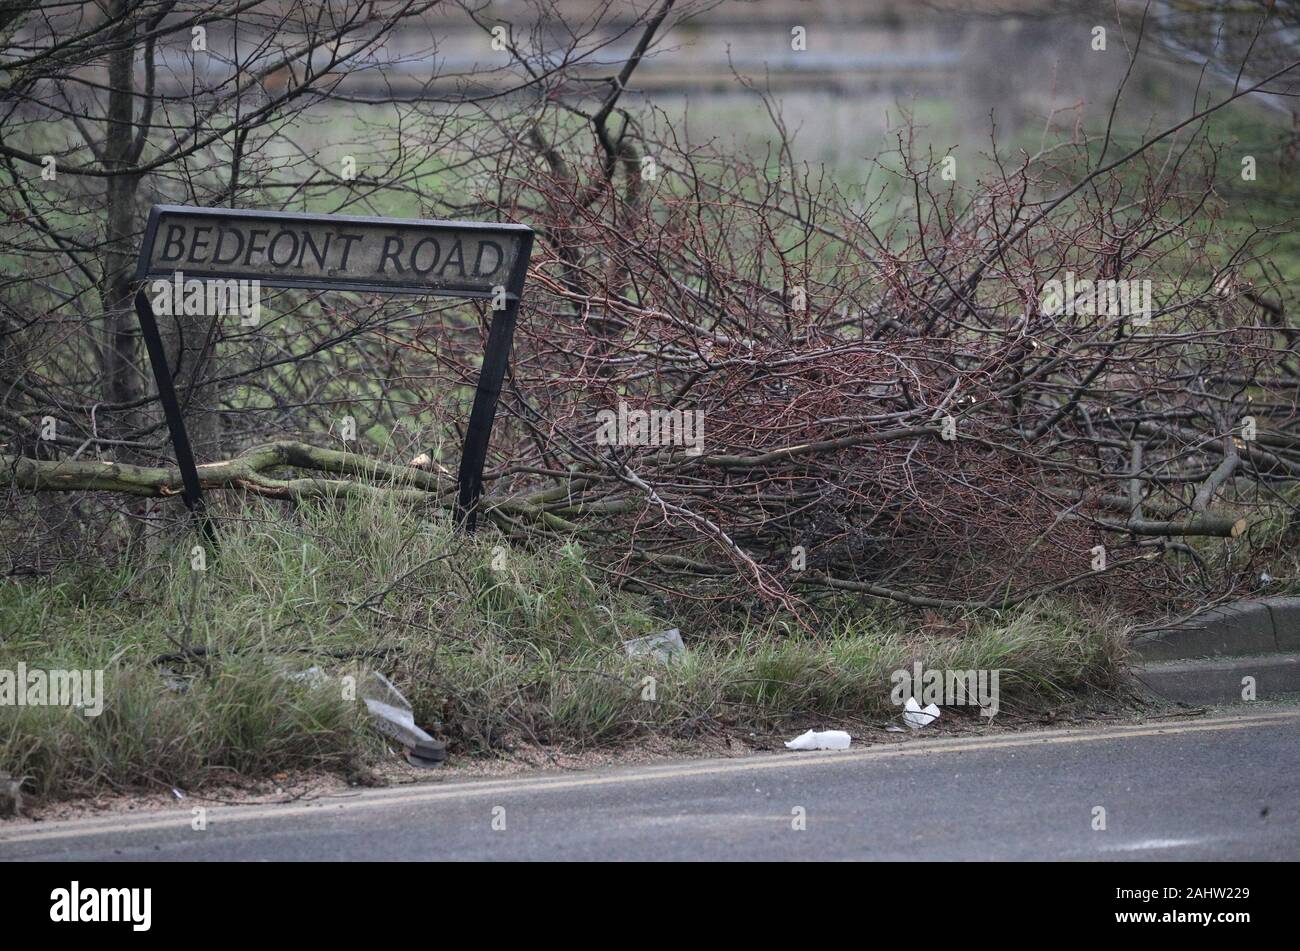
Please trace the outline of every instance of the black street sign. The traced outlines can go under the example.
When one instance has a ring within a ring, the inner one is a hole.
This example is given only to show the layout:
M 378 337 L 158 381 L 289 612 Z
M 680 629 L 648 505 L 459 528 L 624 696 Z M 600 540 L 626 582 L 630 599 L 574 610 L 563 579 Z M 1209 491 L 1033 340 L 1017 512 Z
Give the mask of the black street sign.
M 493 314 L 458 474 L 458 517 L 473 531 L 489 437 L 508 360 L 534 232 L 524 225 L 289 213 L 166 205 L 153 206 L 137 263 L 137 281 L 178 276 L 205 281 L 254 280 L 266 286 L 430 295 L 492 300 Z M 135 297 L 136 308 L 182 477 L 184 502 L 201 518 L 204 531 L 212 538 L 212 527 L 203 515 L 202 491 L 166 354 L 146 288 L 142 286 Z

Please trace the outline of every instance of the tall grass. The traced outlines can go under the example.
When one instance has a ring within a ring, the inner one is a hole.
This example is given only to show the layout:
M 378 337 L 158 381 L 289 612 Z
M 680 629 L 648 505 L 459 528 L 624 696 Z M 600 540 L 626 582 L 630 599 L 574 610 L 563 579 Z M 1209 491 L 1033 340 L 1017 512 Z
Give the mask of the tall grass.
M 0 707 L 0 769 L 27 778 L 27 790 L 49 798 L 110 789 L 178 785 L 193 789 L 214 778 L 254 777 L 301 768 L 355 769 L 385 753 L 367 729 L 360 703 L 344 686 L 370 668 L 385 672 L 411 701 L 419 724 L 449 741 L 453 754 L 486 754 L 518 741 L 582 748 L 653 734 L 680 737 L 734 730 L 772 729 L 812 720 L 858 723 L 891 715 L 889 674 L 918 660 L 938 668 L 1002 668 L 1003 710 L 1102 681 L 1108 676 L 1117 638 L 1109 618 L 1088 619 L 1059 605 L 1041 604 L 1004 616 L 961 620 L 957 633 L 921 634 L 913 618 L 893 611 L 860 610 L 827 620 L 816 634 L 780 618 L 723 623 L 690 609 L 675 617 L 664 606 L 612 588 L 575 542 L 530 550 L 509 546 L 491 530 L 466 539 L 444 521 L 381 501 L 284 509 L 273 503 L 246 502 L 222 520 L 220 553 L 195 571 L 191 536 L 178 535 L 163 556 L 127 551 L 117 566 L 0 584 L 0 667 L 104 669 L 106 711 L 96 719 L 56 707 Z M 626 656 L 623 642 L 668 627 L 681 627 L 689 652 L 668 663 Z M 314 666 L 329 676 L 294 677 Z

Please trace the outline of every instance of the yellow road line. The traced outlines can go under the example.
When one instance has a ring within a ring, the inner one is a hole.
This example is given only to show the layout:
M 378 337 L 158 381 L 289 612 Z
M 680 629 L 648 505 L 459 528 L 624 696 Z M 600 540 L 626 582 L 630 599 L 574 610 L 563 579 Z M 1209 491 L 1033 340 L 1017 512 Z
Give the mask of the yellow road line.
M 208 828 L 237 821 L 378 809 L 444 800 L 538 791 L 555 791 L 667 779 L 722 775 L 772 769 L 797 769 L 836 766 L 891 757 L 953 753 L 1125 739 L 1129 738 L 1236 730 L 1300 720 L 1300 710 L 1157 725 L 1150 724 L 1077 730 L 1058 730 L 1003 735 L 998 737 L 921 740 L 848 752 L 782 754 L 659 765 L 580 776 L 509 777 L 498 780 L 467 780 L 427 785 L 415 790 L 406 788 L 371 791 L 351 797 L 328 796 L 309 804 L 207 807 Z M 163 815 L 80 819 L 37 826 L 27 824 L 0 830 L 0 843 L 48 840 L 140 830 L 189 827 L 193 814 L 183 806 Z

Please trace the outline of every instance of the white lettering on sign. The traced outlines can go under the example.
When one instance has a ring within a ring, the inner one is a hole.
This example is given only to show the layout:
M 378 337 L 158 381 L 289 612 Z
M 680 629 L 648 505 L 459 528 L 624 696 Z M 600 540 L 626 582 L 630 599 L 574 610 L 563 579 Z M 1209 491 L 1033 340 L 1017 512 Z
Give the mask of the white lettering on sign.
M 295 286 L 352 286 L 361 288 L 467 292 L 487 296 L 496 286 L 509 284 L 529 229 L 508 225 L 472 226 L 458 222 L 424 222 L 350 217 L 262 213 L 234 215 L 215 209 L 161 209 L 151 225 L 151 244 L 146 249 L 147 273 L 153 275 L 182 271 L 193 278 L 259 278 L 264 284 Z

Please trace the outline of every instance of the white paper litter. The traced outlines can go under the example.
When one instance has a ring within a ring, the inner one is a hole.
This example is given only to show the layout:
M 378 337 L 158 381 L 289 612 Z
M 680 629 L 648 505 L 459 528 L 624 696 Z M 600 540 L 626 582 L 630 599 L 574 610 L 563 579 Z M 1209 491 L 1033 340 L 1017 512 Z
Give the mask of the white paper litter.
M 786 748 L 794 750 L 841 750 L 850 748 L 851 738 L 847 732 L 838 730 L 820 731 L 809 730 L 798 737 L 785 743 Z
M 914 697 L 909 697 L 905 704 L 905 709 L 902 716 L 905 723 L 913 729 L 920 729 L 938 719 L 941 711 L 937 705 L 932 703 L 922 709 Z

